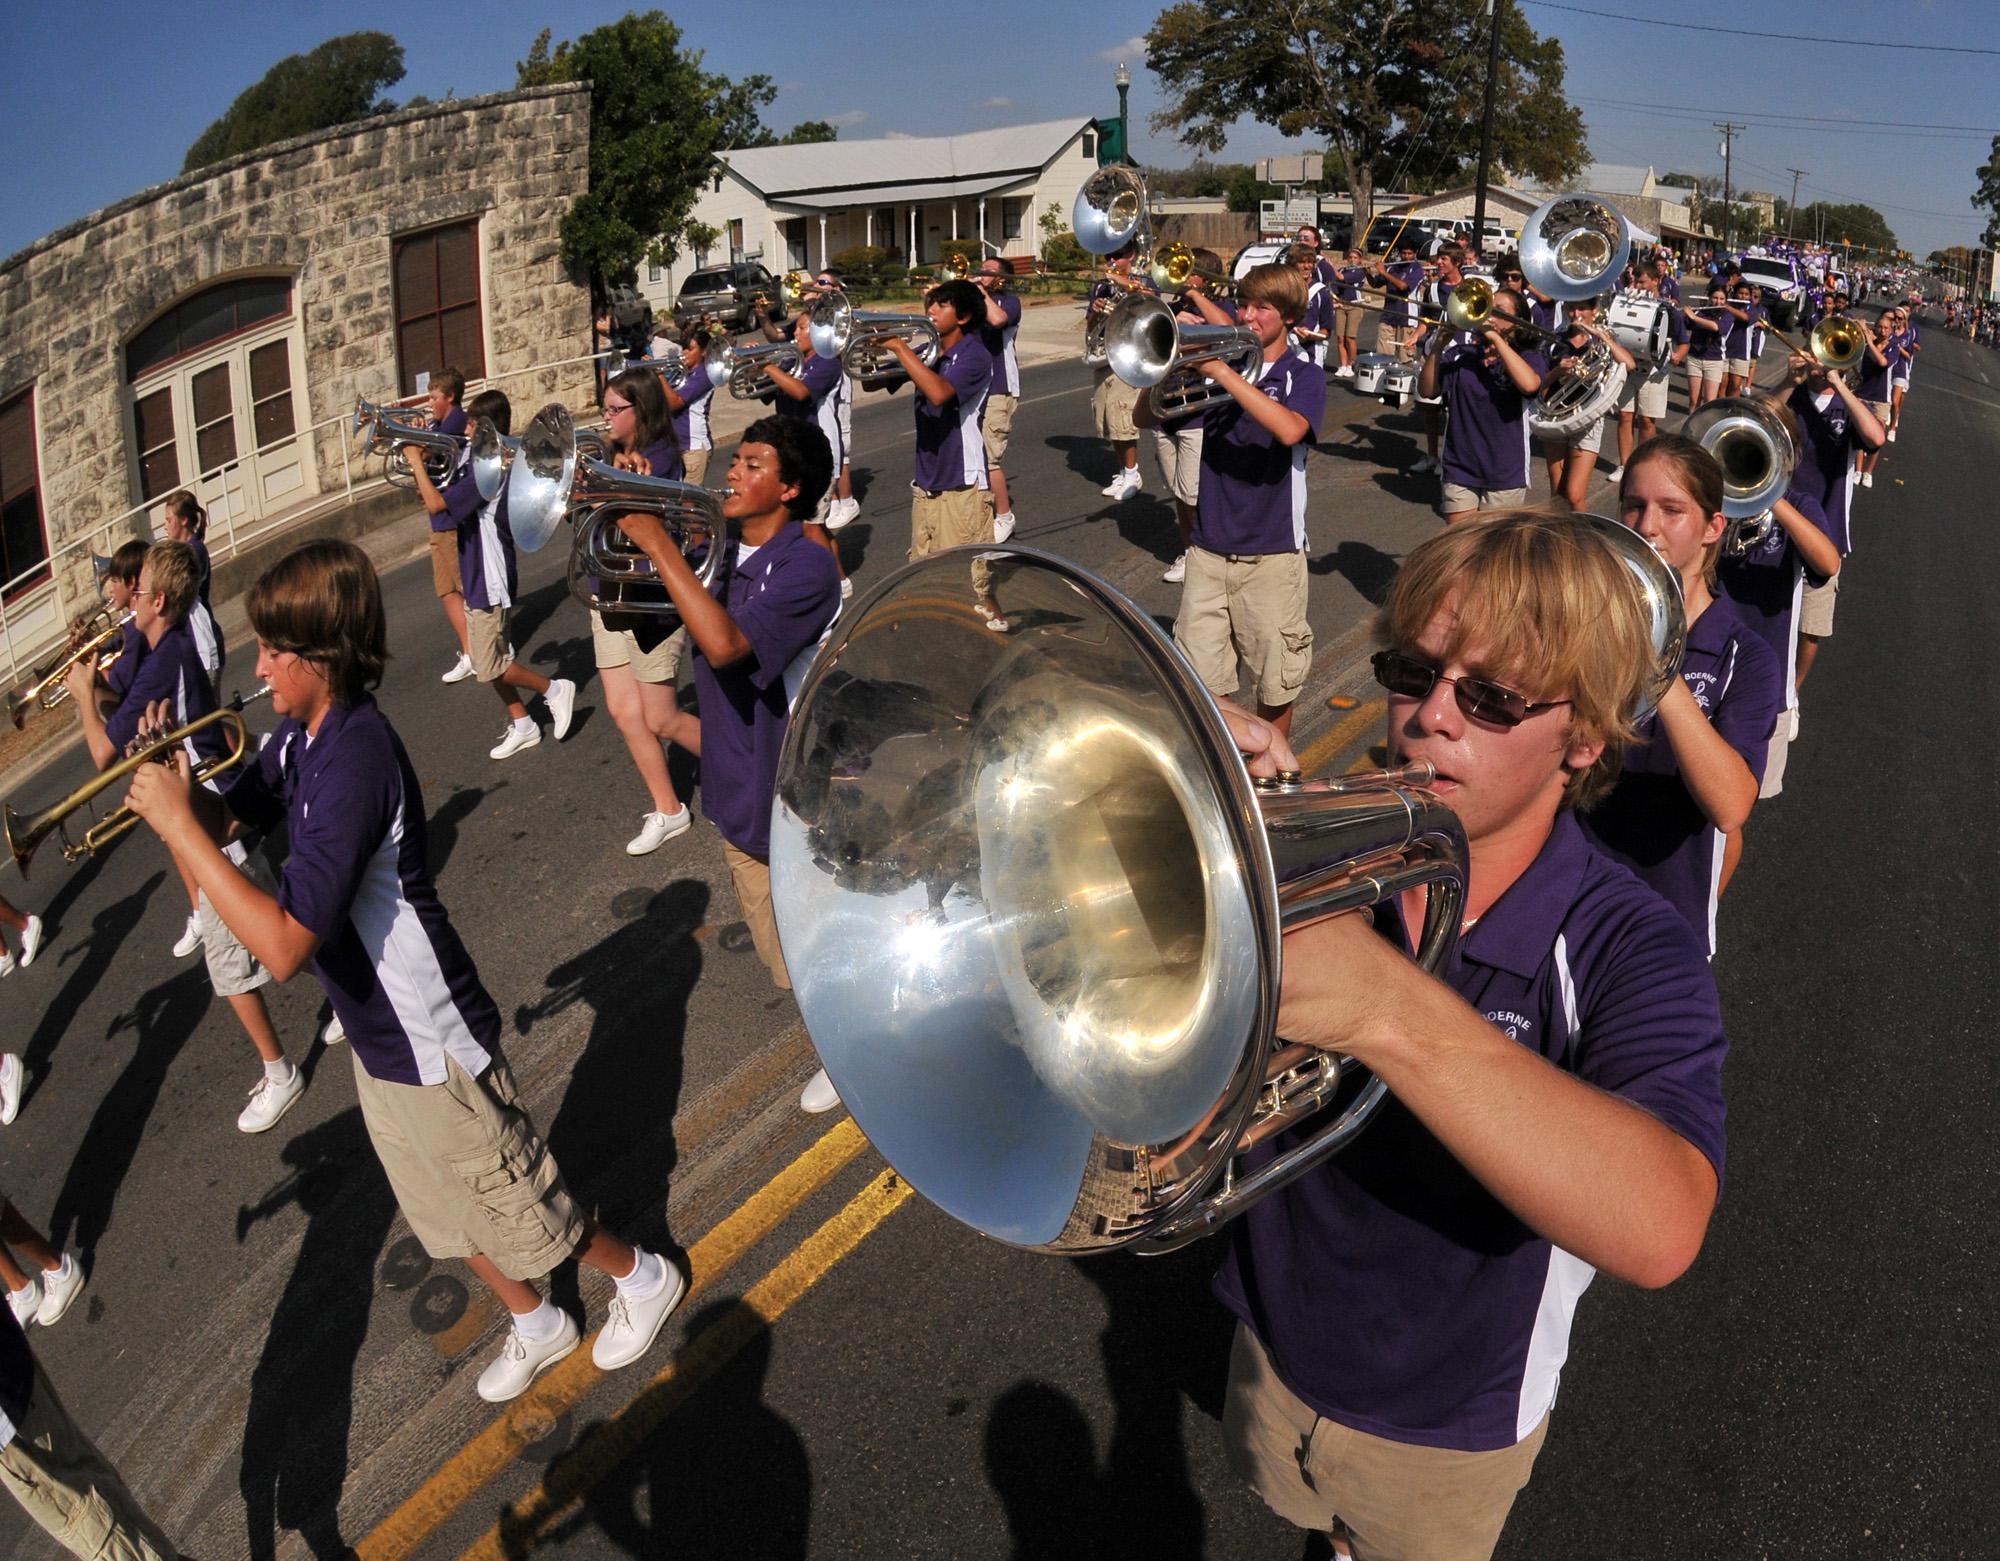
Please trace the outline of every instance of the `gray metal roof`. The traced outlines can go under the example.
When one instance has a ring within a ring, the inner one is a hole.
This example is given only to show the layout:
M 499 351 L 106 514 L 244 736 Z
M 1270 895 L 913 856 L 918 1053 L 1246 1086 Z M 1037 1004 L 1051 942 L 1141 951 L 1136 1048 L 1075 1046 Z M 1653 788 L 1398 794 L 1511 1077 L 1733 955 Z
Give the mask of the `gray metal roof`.
M 776 194 L 766 197 L 774 204 L 782 207 L 829 211 L 865 206 L 944 201 L 960 197 L 974 197 L 1024 184 L 1034 176 L 1031 171 L 968 181 L 938 181 L 922 184 L 863 185 L 831 190 L 792 194 Z
M 1094 126 L 1092 119 L 1081 117 L 942 137 L 889 138 L 742 149 L 720 154 L 730 170 L 767 198 L 792 204 L 828 205 L 826 197 L 845 192 L 855 196 L 841 205 L 867 199 L 898 200 L 938 197 L 892 193 L 895 186 L 936 190 L 938 194 L 973 194 L 972 183 L 984 180 L 986 186 L 1044 168 L 1077 134 Z

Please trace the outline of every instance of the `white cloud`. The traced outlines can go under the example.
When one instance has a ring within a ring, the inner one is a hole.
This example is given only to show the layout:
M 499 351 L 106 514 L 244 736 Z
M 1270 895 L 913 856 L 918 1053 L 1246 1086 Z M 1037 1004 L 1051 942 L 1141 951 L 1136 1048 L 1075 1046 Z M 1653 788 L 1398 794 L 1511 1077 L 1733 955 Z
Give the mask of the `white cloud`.
M 1006 96 L 995 96 L 985 100 L 981 107 L 988 109 L 1004 109 L 1014 107 L 1014 100 Z
M 1099 51 L 1096 57 L 1101 62 L 1114 64 L 1122 62 L 1129 64 L 1136 63 L 1143 66 L 1147 51 L 1144 37 L 1135 36 L 1110 48 Z
M 826 122 L 838 128 L 852 128 L 865 122 L 869 116 L 865 111 L 856 109 L 827 116 Z

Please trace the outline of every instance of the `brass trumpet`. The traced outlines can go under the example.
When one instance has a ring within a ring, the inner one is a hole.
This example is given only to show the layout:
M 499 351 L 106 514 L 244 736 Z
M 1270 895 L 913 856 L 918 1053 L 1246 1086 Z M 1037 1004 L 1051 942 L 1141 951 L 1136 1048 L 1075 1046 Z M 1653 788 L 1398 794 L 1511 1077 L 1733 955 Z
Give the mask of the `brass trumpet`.
M 119 636 L 133 615 L 129 612 L 113 620 L 108 609 L 82 615 L 73 626 L 64 650 L 48 667 L 34 675 L 26 686 L 5 696 L 7 713 L 17 731 L 22 727 L 28 707 L 37 704 L 45 711 L 55 711 L 70 695 L 65 679 L 70 669 L 85 658 L 94 657 L 101 648 Z M 123 653 L 123 644 L 95 662 L 100 673 L 112 666 Z
M 242 712 L 246 705 L 271 693 L 268 683 L 247 696 L 240 694 L 217 710 L 166 733 L 105 770 L 56 803 L 31 818 L 24 818 L 9 806 L 0 811 L 0 834 L 25 879 L 35 850 L 52 830 L 62 839 L 65 862 L 73 862 L 92 854 L 130 830 L 138 821 L 138 815 L 124 805 L 92 824 L 77 841 L 70 841 L 64 824 L 68 816 L 149 762 L 171 762 L 174 751 L 196 732 L 221 723 L 231 727 L 232 746 L 228 753 L 198 766 L 192 776 L 198 785 L 238 765 L 252 750 Z
M 1146 260 L 1145 273 L 1155 287 L 1164 292 L 1178 292 L 1184 290 L 1193 279 L 1199 278 L 1215 288 L 1231 286 L 1228 276 L 1199 266 L 1196 252 L 1183 241 L 1173 240 L 1159 246 Z

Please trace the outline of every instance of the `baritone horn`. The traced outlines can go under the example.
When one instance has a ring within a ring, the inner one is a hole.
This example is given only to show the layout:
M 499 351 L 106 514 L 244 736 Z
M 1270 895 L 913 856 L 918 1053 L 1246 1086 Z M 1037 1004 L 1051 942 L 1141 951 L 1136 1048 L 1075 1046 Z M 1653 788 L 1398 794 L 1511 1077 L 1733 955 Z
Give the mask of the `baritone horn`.
M 98 651 L 120 636 L 133 615 L 129 611 L 114 619 L 108 609 L 102 608 L 82 615 L 76 621 L 63 651 L 45 668 L 33 675 L 28 684 L 6 696 L 6 709 L 14 727 L 21 730 L 28 708 L 38 704 L 43 711 L 55 711 L 70 696 L 65 677 L 74 665 L 93 657 L 98 673 L 114 665 L 123 652 L 122 643 L 108 654 L 98 658 Z
M 1776 523 L 1774 506 L 1786 493 L 1799 456 L 1790 431 L 1764 400 L 1754 397 L 1729 397 L 1709 401 L 1688 417 L 1683 432 L 1715 457 L 1725 476 L 1722 512 L 1729 523 L 1722 549 L 1727 556 L 1736 557 L 1762 546 Z
M 407 486 L 413 482 L 398 450 L 401 445 L 416 445 L 425 451 L 425 467 L 434 484 L 441 486 L 448 480 L 465 442 L 457 436 L 442 433 L 426 424 L 405 418 L 401 408 L 375 404 L 358 397 L 351 424 L 354 436 L 363 442 L 363 454 L 382 456 L 385 462 L 385 476 L 392 485 Z
M 839 359 L 846 371 L 861 381 L 864 388 L 901 380 L 904 371 L 888 345 L 893 338 L 905 341 L 927 367 L 935 364 L 942 346 L 936 329 L 925 315 L 855 310 L 844 291 L 833 290 L 816 299 L 810 314 L 809 335 L 817 356 Z
M 73 862 L 92 854 L 129 831 L 138 821 L 138 815 L 124 805 L 96 821 L 74 842 L 68 836 L 66 822 L 69 816 L 149 762 L 171 763 L 176 750 L 196 733 L 220 724 L 230 728 L 230 748 L 224 755 L 199 763 L 192 773 L 195 784 L 203 784 L 239 764 L 253 750 L 242 714 L 246 705 L 269 695 L 272 689 L 267 683 L 248 695 L 239 695 L 214 711 L 163 734 L 111 766 L 41 813 L 25 819 L 9 806 L 0 811 L 0 830 L 10 853 L 25 879 L 34 853 L 52 831 L 61 838 L 65 862 Z

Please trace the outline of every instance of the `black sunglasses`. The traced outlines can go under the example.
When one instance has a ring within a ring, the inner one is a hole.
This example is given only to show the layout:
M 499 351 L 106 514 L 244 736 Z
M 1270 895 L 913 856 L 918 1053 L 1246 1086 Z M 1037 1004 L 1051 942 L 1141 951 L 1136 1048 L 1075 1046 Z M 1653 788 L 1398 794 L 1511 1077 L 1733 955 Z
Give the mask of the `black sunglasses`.
M 1397 652 L 1385 650 L 1374 653 L 1370 661 L 1378 684 L 1391 694 L 1418 700 L 1426 698 L 1439 681 L 1450 683 L 1458 706 L 1468 718 L 1503 727 L 1517 726 L 1532 714 L 1572 702 L 1568 700 L 1530 702 L 1524 695 L 1479 677 L 1448 678 L 1443 675 L 1440 668 Z

